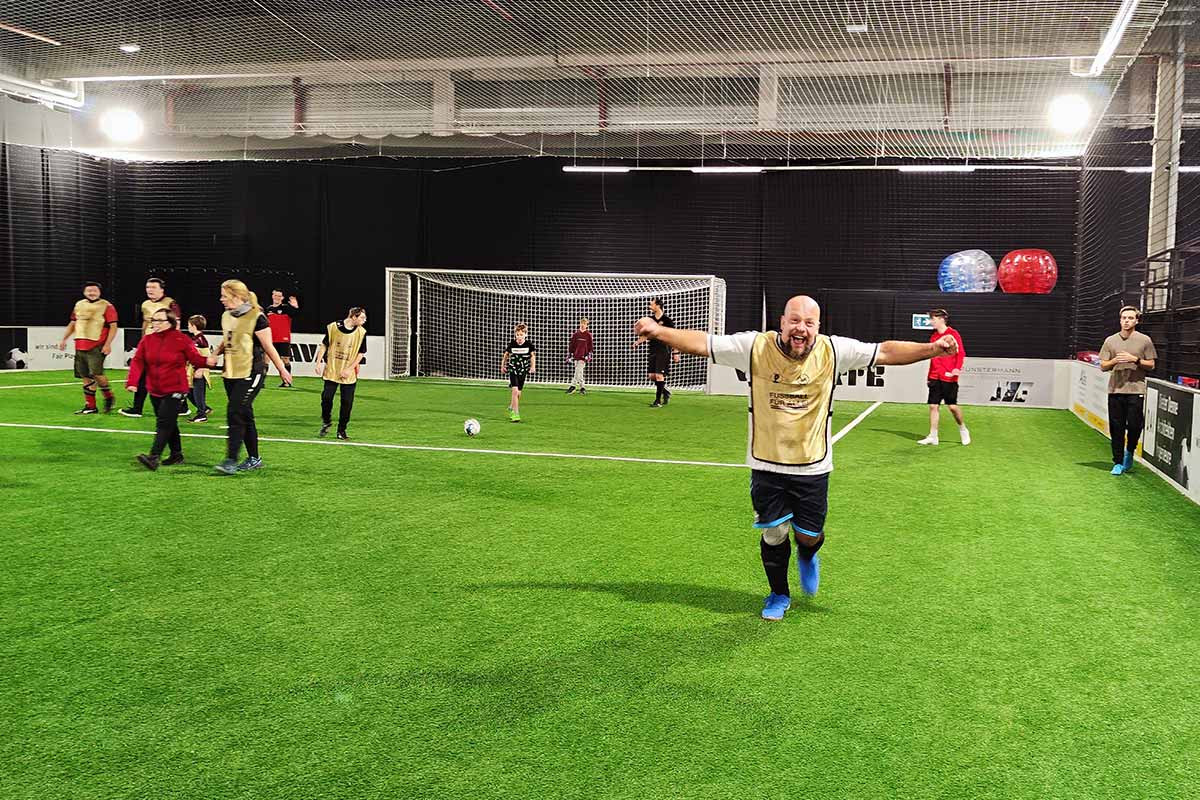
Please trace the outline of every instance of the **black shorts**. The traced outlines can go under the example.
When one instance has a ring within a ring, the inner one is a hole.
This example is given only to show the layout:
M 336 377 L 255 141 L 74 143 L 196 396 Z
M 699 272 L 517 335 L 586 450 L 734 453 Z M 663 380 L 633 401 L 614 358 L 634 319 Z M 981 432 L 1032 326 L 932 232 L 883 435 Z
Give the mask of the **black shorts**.
M 669 349 L 659 352 L 653 349 L 649 352 L 647 370 L 648 374 L 661 374 L 665 376 L 668 371 L 670 363 L 670 353 Z
M 948 405 L 957 405 L 958 391 L 958 383 L 931 379 L 927 383 L 929 389 L 927 403 L 931 405 L 937 405 L 943 402 Z
M 510 387 L 515 388 L 522 391 L 528 374 L 519 374 L 509 370 L 509 383 Z
M 828 473 L 817 475 L 794 475 L 756 470 L 751 471 L 751 497 L 756 517 L 755 528 L 770 528 L 790 521 L 793 527 L 816 535 L 823 531 L 827 511 Z
M 76 350 L 74 358 L 74 373 L 77 378 L 85 379 L 94 376 L 104 376 L 104 362 L 106 357 L 101 347 L 96 347 L 85 351 Z
M 281 358 L 291 358 L 292 351 L 290 342 L 273 342 L 273 346 Z

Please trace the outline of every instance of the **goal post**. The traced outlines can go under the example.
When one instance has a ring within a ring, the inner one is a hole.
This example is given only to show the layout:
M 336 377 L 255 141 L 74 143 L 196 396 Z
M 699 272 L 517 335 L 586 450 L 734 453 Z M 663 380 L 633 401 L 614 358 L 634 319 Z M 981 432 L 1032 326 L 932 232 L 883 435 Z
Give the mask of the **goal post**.
M 530 383 L 568 383 L 573 369 L 568 359 L 568 342 L 582 317 L 588 317 L 595 350 L 586 375 L 588 385 L 618 387 L 646 385 L 648 345 L 633 348 L 632 323 L 649 313 L 648 300 L 659 297 L 676 326 L 724 334 L 725 280 L 713 275 L 688 275 L 455 270 L 388 268 L 385 276 L 389 318 L 386 346 L 389 377 L 438 377 L 479 381 L 499 380 L 500 357 L 518 322 L 529 325 L 528 337 L 538 349 L 537 373 L 530 376 Z M 671 365 L 667 383 L 675 389 L 704 389 L 708 383 L 707 359 L 683 354 L 680 363 Z

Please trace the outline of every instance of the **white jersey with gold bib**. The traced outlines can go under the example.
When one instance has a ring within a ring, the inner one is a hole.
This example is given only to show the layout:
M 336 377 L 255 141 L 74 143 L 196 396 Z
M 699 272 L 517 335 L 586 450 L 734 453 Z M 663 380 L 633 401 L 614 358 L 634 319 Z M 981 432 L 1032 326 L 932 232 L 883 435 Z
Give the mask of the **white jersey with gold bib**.
M 709 337 L 709 349 L 713 362 L 745 373 L 750 385 L 747 462 L 752 469 L 794 475 L 820 475 L 832 471 L 832 400 L 837 377 L 842 373 L 874 366 L 879 345 L 844 337 L 819 335 L 808 356 L 802 360 L 793 359 L 780 349 L 778 332 L 751 332 Z

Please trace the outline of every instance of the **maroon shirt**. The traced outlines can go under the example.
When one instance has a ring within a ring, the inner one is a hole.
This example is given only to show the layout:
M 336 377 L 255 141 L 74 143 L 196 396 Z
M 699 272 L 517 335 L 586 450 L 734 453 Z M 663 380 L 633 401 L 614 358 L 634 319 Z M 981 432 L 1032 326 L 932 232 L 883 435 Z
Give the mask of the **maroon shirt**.
M 589 358 L 593 351 L 593 341 L 591 331 L 581 331 L 577 330 L 570 336 L 569 349 L 573 360 L 585 360 Z
M 208 368 L 207 360 L 199 354 L 190 336 L 174 328 L 146 335 L 140 341 L 131 362 L 126 385 L 135 388 L 144 373 L 146 377 L 146 388 L 149 394 L 159 397 L 175 393 L 186 393 L 190 387 L 187 378 L 186 365 L 189 361 L 196 368 Z

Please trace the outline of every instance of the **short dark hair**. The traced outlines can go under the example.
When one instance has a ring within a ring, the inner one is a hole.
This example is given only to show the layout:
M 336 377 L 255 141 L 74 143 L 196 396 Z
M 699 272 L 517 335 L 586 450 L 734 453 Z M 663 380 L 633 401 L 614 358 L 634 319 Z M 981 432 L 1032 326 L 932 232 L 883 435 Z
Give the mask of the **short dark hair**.
M 205 316 L 201 315 L 193 315 L 188 318 L 188 323 L 193 325 L 200 330 L 204 330 L 207 325 L 207 320 Z
M 152 276 L 147 278 L 146 283 L 156 283 L 165 290 L 165 280 L 159 277 Z
M 154 314 L 163 313 L 166 317 L 166 321 L 174 327 L 177 321 L 177 317 L 170 307 L 155 310 Z M 153 313 L 151 318 L 153 321 Z
M 661 297 L 655 297 L 651 299 L 651 303 L 652 302 L 665 311 L 665 304 Z
M 85 281 L 82 285 L 81 289 L 84 290 L 90 286 L 94 286 L 103 291 L 103 287 L 99 282 L 95 281 Z
M 949 320 L 949 315 L 947 311 L 943 308 L 934 308 L 928 312 L 930 317 L 939 317 L 943 319 L 948 322 Z
M 279 288 L 274 288 L 270 291 L 274 292 L 278 292 L 282 295 L 286 295 L 283 289 Z
M 366 313 L 365 307 L 351 307 L 348 312 L 348 317 L 351 318 L 356 317 L 362 315 Z

